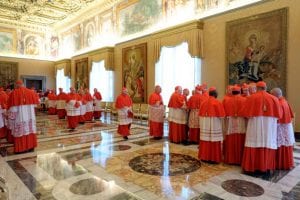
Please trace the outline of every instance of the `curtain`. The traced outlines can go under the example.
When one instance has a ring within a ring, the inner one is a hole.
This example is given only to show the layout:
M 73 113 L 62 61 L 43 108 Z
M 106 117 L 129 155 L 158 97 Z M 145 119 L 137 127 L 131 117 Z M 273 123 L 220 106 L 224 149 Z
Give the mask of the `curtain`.
M 103 60 L 99 62 L 92 62 L 92 69 L 90 73 L 90 91 L 92 95 L 94 92 L 94 88 L 97 88 L 100 93 L 101 93 L 103 102 L 104 101 L 108 101 L 111 102 L 113 101 L 114 89 L 114 76 L 113 71 L 107 71 L 105 68 L 105 63 Z
M 155 84 L 162 86 L 162 92 L 161 94 L 165 105 L 168 104 L 169 99 L 171 95 L 174 91 L 175 86 L 179 85 L 183 88 L 189 88 L 190 92 L 194 89 L 195 85 L 199 84 L 201 81 L 201 60 L 198 58 L 192 58 L 190 54 L 189 55 L 188 43 L 185 42 L 175 47 L 162 47 L 159 61 L 155 64 Z
M 56 74 L 56 91 L 57 95 L 59 93 L 59 89 L 57 88 L 63 88 L 64 93 L 65 92 L 69 92 L 70 91 L 71 81 L 69 77 L 67 76 L 65 76 L 64 68 L 60 69 L 57 69 Z

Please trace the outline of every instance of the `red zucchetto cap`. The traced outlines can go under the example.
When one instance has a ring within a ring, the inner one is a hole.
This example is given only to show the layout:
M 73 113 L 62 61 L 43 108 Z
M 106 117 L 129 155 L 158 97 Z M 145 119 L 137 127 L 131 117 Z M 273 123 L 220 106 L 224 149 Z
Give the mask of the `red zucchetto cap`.
M 261 87 L 265 88 L 267 86 L 265 82 L 264 81 L 260 81 L 256 83 L 257 88 L 258 87 Z
M 196 90 L 201 91 L 202 90 L 202 86 L 201 85 L 197 85 L 195 88 Z
M 22 80 L 18 80 L 17 79 L 16 84 L 20 85 L 24 83 L 23 82 Z
M 209 92 L 214 91 L 216 91 L 216 87 L 210 87 L 209 90 Z
M 177 90 L 182 86 L 177 86 L 176 85 L 175 90 Z
M 236 91 L 240 92 L 241 90 L 242 89 L 238 86 L 233 86 L 232 89 L 232 91 Z
M 245 83 L 242 85 L 242 89 L 249 89 L 249 85 Z

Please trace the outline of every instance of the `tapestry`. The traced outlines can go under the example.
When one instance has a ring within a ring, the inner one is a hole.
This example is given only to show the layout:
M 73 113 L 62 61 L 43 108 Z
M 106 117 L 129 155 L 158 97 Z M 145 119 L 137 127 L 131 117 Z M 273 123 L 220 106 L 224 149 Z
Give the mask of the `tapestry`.
M 280 87 L 285 93 L 286 85 L 286 60 L 287 26 L 287 8 L 282 9 L 233 21 L 227 23 L 226 30 L 227 57 L 228 75 L 228 84 L 241 84 L 247 82 L 257 82 L 262 80 L 266 82 L 269 90 L 275 87 Z

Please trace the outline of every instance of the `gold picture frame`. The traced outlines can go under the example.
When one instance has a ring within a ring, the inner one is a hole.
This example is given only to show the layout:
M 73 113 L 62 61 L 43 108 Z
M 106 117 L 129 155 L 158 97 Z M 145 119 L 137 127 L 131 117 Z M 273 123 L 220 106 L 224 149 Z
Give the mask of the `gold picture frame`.
M 147 43 L 142 43 L 137 45 L 136 45 L 122 49 L 122 86 L 127 88 L 128 92 L 134 103 L 145 103 L 147 100 L 147 94 L 146 90 L 147 86 Z

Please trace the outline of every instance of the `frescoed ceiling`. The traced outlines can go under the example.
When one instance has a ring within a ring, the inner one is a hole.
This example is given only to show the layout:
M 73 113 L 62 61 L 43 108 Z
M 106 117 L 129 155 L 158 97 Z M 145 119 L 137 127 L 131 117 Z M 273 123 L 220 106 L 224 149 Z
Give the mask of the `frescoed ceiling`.
M 5 24 L 33 29 L 38 28 L 48 28 L 63 22 L 68 19 L 77 17 L 81 13 L 94 6 L 99 6 L 99 10 L 104 7 L 115 3 L 118 0 L 0 0 L 0 23 Z

